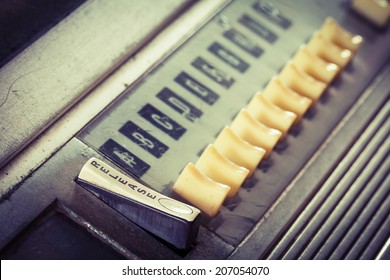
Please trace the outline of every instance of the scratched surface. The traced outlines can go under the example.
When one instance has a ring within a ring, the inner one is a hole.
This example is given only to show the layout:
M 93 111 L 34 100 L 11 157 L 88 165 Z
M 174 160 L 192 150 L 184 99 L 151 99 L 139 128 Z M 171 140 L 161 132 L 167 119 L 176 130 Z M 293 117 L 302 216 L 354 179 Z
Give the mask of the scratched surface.
M 104 77 L 115 67 L 136 50 L 144 40 L 151 36 L 176 11 L 184 4 L 187 0 L 171 0 L 162 2 L 138 1 L 120 1 L 110 2 L 97 0 L 89 2 L 82 6 L 49 32 L 39 39 L 9 63 L 0 68 L 0 169 L 14 155 L 32 140 L 88 91 L 95 84 Z M 156 8 L 159 13 L 149 13 Z M 138 32 L 142 26 L 143 32 Z M 96 36 L 97 34 L 106 36 Z

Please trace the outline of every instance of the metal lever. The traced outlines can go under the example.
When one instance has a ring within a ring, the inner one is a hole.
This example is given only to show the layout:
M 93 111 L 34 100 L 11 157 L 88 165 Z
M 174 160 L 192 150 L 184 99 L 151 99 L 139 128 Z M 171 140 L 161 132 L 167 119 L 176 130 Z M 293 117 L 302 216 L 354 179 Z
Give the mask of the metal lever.
M 122 214 L 129 219 L 143 228 L 180 249 L 186 249 L 193 243 L 197 236 L 200 223 L 200 215 L 201 211 L 196 208 L 163 195 L 149 188 L 132 178 L 127 176 L 97 158 L 92 158 L 85 163 L 78 176 L 77 181 L 81 186 L 90 191 L 100 199 Z

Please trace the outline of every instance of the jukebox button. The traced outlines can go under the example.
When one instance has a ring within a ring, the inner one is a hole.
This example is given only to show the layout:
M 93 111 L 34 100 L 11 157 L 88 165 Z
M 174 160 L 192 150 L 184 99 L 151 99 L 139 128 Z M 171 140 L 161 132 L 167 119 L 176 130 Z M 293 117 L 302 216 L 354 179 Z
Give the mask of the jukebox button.
M 327 61 L 335 64 L 342 68 L 343 68 L 349 63 L 351 59 L 353 54 L 351 50 L 342 48 L 327 40 L 318 32 L 315 32 L 310 40 L 307 45 L 308 49 L 314 54 Z
M 279 107 L 285 110 L 293 112 L 297 115 L 295 122 L 298 122 L 303 116 L 311 105 L 312 103 L 311 99 L 300 95 L 291 89 L 284 85 L 278 77 L 274 77 L 267 85 L 263 92 L 263 96 Z
M 228 197 L 233 197 L 237 192 L 240 187 L 248 175 L 249 174 L 249 170 L 232 162 L 224 156 L 211 144 L 204 151 L 200 157 L 197 161 L 195 165 L 200 171 L 208 177 L 217 182 L 227 185 L 231 188 L 228 194 Z
M 251 175 L 259 164 L 266 152 L 265 149 L 262 148 L 249 143 L 238 136 L 231 128 L 227 126 L 220 133 L 216 139 L 214 143 L 214 147 L 223 155 L 231 161 L 240 166 L 247 168 L 249 171 L 249 175 Z
M 312 53 L 308 50 L 307 46 L 301 46 L 294 56 L 292 60 L 297 67 L 305 72 L 314 78 L 327 84 L 331 83 L 331 82 L 338 73 L 339 72 L 339 68 L 336 64 L 327 62 Z
M 272 151 L 274 147 L 282 136 L 282 132 L 276 129 L 270 128 L 256 120 L 253 116 L 251 116 L 247 109 L 244 109 L 236 116 L 231 125 L 231 129 L 242 139 L 252 145 L 263 148 L 266 152 L 265 157 L 268 157 Z
M 387 0 L 352 0 L 351 5 L 352 9 L 367 19 L 372 23 L 379 27 L 385 27 L 390 19 L 390 2 Z
M 337 23 L 333 18 L 328 17 L 325 21 L 321 28 L 319 32 L 325 39 L 332 42 L 342 48 L 347 49 L 354 52 L 358 49 L 363 42 L 363 38 L 359 35 L 355 35 L 350 33 L 340 26 Z
M 292 62 L 288 62 L 281 72 L 279 76 L 282 82 L 294 91 L 315 101 L 320 97 L 326 88 L 326 84 L 315 79 L 301 70 Z
M 268 100 L 262 93 L 259 93 L 254 96 L 246 107 L 246 111 L 255 119 L 265 125 L 271 128 L 277 129 L 285 135 L 288 131 L 294 122 L 296 118 L 296 114 L 292 112 L 284 110 L 279 107 Z
M 189 163 L 183 170 L 176 181 L 173 187 L 173 191 L 179 195 L 187 201 L 201 210 L 210 217 L 213 217 L 217 215 L 227 195 L 230 190 L 229 186 L 216 182 L 204 175 L 193 163 Z

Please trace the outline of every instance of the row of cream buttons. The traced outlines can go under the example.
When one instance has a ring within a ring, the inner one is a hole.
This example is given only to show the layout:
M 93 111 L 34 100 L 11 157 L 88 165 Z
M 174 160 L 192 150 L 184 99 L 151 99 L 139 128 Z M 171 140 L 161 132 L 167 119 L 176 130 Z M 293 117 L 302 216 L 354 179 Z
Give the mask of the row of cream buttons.
M 263 92 L 256 93 L 246 108 L 242 109 L 230 125 L 225 127 L 216 138 L 215 142 L 207 147 L 195 164 L 190 163 L 184 168 L 174 185 L 173 189 L 176 193 L 211 217 L 217 214 L 225 199 L 235 196 L 245 179 L 253 173 L 262 159 L 267 157 L 293 124 L 298 122 L 309 108 L 315 103 L 340 70 L 346 66 L 363 40 L 361 36 L 350 34 L 342 28 L 332 19 L 328 18 L 319 31 L 315 32 L 307 45 L 300 47 L 293 58 L 285 66 L 278 77 L 274 77 L 267 85 Z

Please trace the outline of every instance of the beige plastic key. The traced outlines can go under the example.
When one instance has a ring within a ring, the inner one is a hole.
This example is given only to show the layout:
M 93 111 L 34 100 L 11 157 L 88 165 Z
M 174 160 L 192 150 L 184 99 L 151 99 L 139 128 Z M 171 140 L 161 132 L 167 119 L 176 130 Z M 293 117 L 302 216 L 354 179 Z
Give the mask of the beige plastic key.
M 276 129 L 270 128 L 256 120 L 246 109 L 242 109 L 238 115 L 236 116 L 231 125 L 231 129 L 241 138 L 251 144 L 255 146 L 263 148 L 266 152 L 265 157 L 269 156 L 275 146 L 282 136 L 282 132 Z
M 390 2 L 387 0 L 351 0 L 351 8 L 360 14 L 374 24 L 379 27 L 385 27 L 390 19 Z
M 229 198 L 233 197 L 237 192 L 241 186 L 248 175 L 249 171 L 247 168 L 240 166 L 234 163 L 218 152 L 212 143 L 205 149 L 200 157 L 197 161 L 195 165 L 200 171 L 208 177 L 215 181 L 229 186 L 230 188 L 228 195 Z
M 340 26 L 338 24 L 333 18 L 329 17 L 324 21 L 324 23 L 319 31 L 319 32 L 325 39 L 332 42 L 342 48 L 347 49 L 354 52 L 360 47 L 363 42 L 363 38 L 359 35 L 355 35 L 350 33 Z
M 315 55 L 309 51 L 307 46 L 301 46 L 294 56 L 292 60 L 295 65 L 302 70 L 314 78 L 327 84 L 331 83 L 332 81 L 338 73 L 340 68 L 336 64 L 325 61 L 318 56 Z
M 350 61 L 353 55 L 353 53 L 351 50 L 342 48 L 327 40 L 323 36 L 318 33 L 320 32 L 315 32 L 309 42 L 307 43 L 307 47 L 312 53 L 329 62 L 337 65 L 341 68 L 344 68 Z
M 217 215 L 230 190 L 229 186 L 216 182 L 204 175 L 193 163 L 189 163 L 183 170 L 176 181 L 173 187 L 173 191 L 182 197 L 187 201 L 204 212 L 207 216 L 213 217 Z
M 282 132 L 284 136 L 288 131 L 295 121 L 296 117 L 297 117 L 295 113 L 288 111 L 282 109 L 271 102 L 261 93 L 257 93 L 251 100 L 247 106 L 246 111 L 255 119 L 266 126 L 271 128 L 276 129 Z
M 251 144 L 239 137 L 230 127 L 226 126 L 219 134 L 214 142 L 214 146 L 220 153 L 233 162 L 238 165 L 247 168 L 249 171 L 249 176 L 252 174 L 266 153 L 266 150 L 260 147 Z
M 279 77 L 273 77 L 267 85 L 263 92 L 263 96 L 269 100 L 276 105 L 285 110 L 293 112 L 297 115 L 295 122 L 298 122 L 303 116 L 311 105 L 313 100 L 304 96 L 300 95 L 294 91 L 283 84 Z
M 290 60 L 285 66 L 279 75 L 280 80 L 287 86 L 296 92 L 311 99 L 313 101 L 318 100 L 323 93 L 326 88 L 326 84 L 313 78 L 301 70 L 293 63 Z

